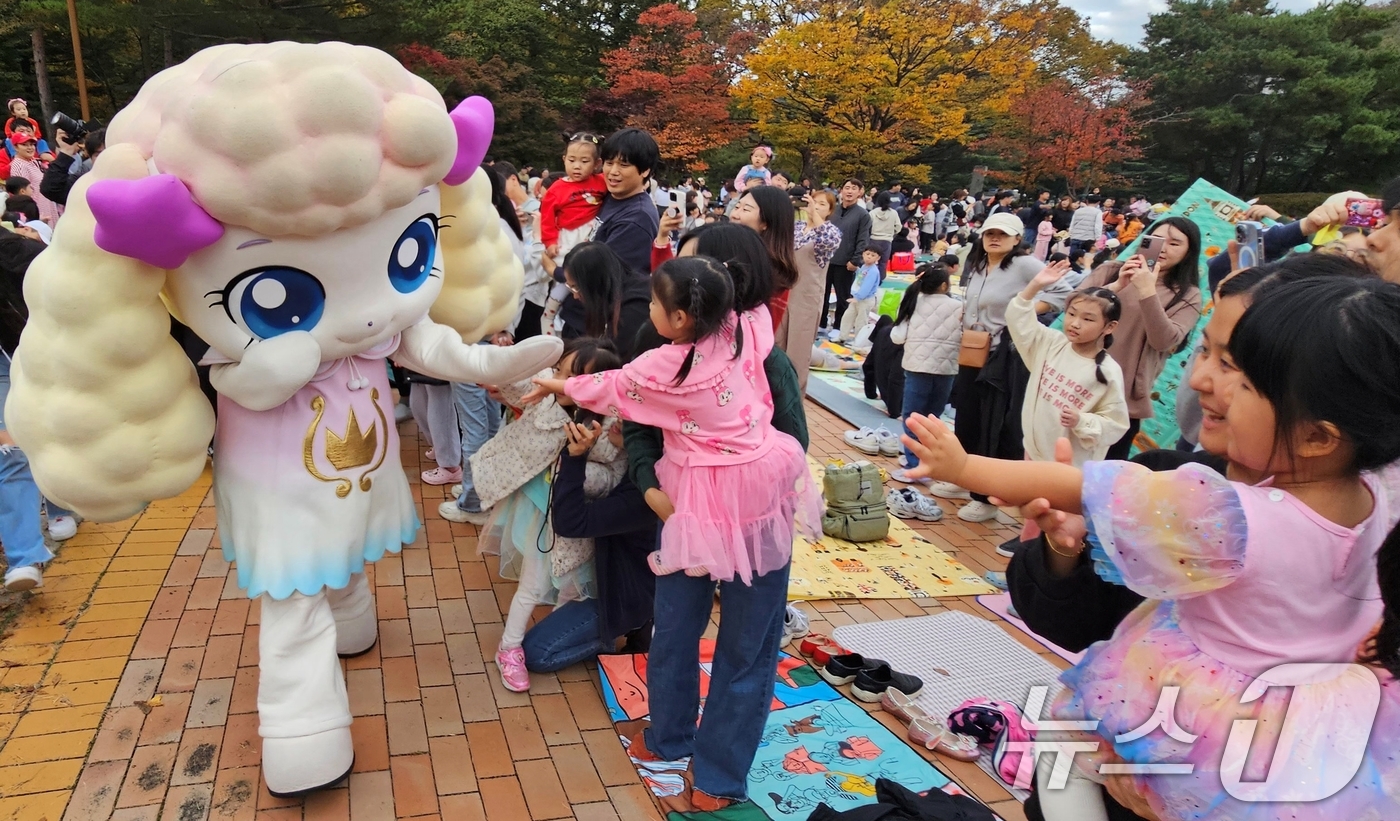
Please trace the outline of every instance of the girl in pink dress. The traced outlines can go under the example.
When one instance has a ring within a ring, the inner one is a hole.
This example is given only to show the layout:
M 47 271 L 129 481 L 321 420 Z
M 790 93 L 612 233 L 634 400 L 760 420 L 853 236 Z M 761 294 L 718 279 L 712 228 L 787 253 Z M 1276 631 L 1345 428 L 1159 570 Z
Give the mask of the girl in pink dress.
M 651 319 L 658 332 L 672 343 L 645 353 L 619 370 L 569 378 L 535 380 L 544 390 L 567 394 L 578 406 L 663 430 L 665 453 L 656 466 L 658 477 L 676 512 L 664 522 L 660 551 L 652 556 L 652 567 L 660 576 L 679 570 L 727 581 L 737 578 L 750 585 L 753 578 L 784 567 L 789 561 L 795 528 L 815 537 L 820 531 L 821 502 L 799 442 L 772 427 L 773 401 L 762 364 L 775 343 L 766 305 L 738 314 L 733 311 L 734 286 L 726 268 L 715 260 L 697 256 L 669 260 L 653 273 Z
M 1060 678 L 1066 686 L 1053 707 L 1053 719 L 1086 723 L 1067 738 L 1041 732 L 1036 742 L 1084 742 L 1067 785 L 1048 776 L 1054 755 L 1040 756 L 1041 806 L 1047 821 L 1106 819 L 1096 782 L 1122 766 L 1160 821 L 1311 821 L 1400 818 L 1400 685 L 1383 670 L 1353 663 L 1383 615 L 1376 554 L 1400 517 L 1400 368 L 1400 287 L 1376 279 L 1335 277 L 1301 280 L 1257 295 L 1230 337 L 1228 363 L 1242 373 L 1224 416 L 1208 416 L 1207 424 L 1225 431 L 1231 465 L 1265 478 L 1256 484 L 1233 482 L 1198 464 L 1156 474 L 1126 461 L 1089 462 L 1082 468 L 1044 462 L 1008 462 L 969 456 L 937 420 L 913 419 L 920 473 L 1014 502 L 1045 496 L 1056 510 L 1082 511 L 1090 527 L 1089 544 L 1106 552 L 1116 576 L 1147 600 Z M 1397 666 L 1394 641 L 1382 643 L 1377 661 Z
M 1037 226 L 1034 256 L 1043 261 L 1048 258 L 1054 234 L 1054 229 L 1051 215 L 1047 213 L 1043 217 L 1041 223 Z

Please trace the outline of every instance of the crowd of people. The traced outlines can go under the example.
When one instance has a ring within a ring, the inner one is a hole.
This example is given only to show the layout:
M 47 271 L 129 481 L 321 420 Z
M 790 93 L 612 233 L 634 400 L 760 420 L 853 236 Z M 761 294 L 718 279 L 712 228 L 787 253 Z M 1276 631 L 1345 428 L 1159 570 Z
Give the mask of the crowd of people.
M 514 324 L 481 344 L 508 346 L 541 333 L 565 339 L 564 355 L 552 369 L 513 385 L 448 384 L 414 372 L 397 372 L 401 419 L 414 418 L 433 464 L 420 479 L 451 490 L 436 515 L 481 527 L 480 545 L 517 584 L 495 658 L 505 688 L 527 692 L 530 671 L 552 671 L 604 653 L 648 651 L 652 723 L 627 746 L 636 761 L 691 759 L 693 808 L 714 811 L 743 799 L 771 699 L 779 648 L 802 629 L 802 613 L 786 604 L 793 536 L 820 533 L 821 502 L 807 469 L 804 397 L 813 349 L 825 339 L 867 339 L 878 389 L 906 435 L 868 428 L 846 438 L 866 452 L 900 454 L 889 503 L 894 514 L 935 521 L 945 514 L 937 499 L 965 500 L 956 516 L 977 523 L 1004 516 L 997 503 L 1023 504 L 1024 531 L 1003 546 L 1014 607 L 1038 634 L 1090 655 L 1070 672 L 1055 717 L 1099 719 L 1102 733 L 1126 732 L 1143 695 L 1104 706 L 1114 688 L 1140 694 L 1167 668 L 1190 670 L 1192 710 L 1213 731 L 1253 676 L 1288 661 L 1348 662 L 1360 657 L 1383 677 L 1391 701 L 1400 667 L 1400 537 L 1393 537 L 1400 418 L 1400 178 L 1381 192 L 1389 222 L 1300 255 L 1293 249 L 1347 219 L 1345 191 L 1295 222 L 1258 205 L 1248 216 L 1280 220 L 1263 238 L 1264 263 L 1242 270 L 1233 244 L 1201 270 L 1200 229 L 1144 198 L 955 191 L 949 197 L 851 178 L 834 185 L 786 176 L 763 145 L 713 197 L 702 178 L 659 181 L 660 149 L 650 133 L 629 127 L 608 136 L 572 134 L 555 175 L 488 158 L 483 165 L 500 223 L 525 271 Z M 5 374 L 26 316 L 21 290 L 27 264 L 44 249 L 74 183 L 102 150 L 102 134 L 55 134 L 52 152 L 22 100 L 12 100 L 5 130 L 8 168 L 0 248 L 0 335 Z M 1076 774 L 1067 790 L 1039 790 L 1026 812 L 1034 818 L 1180 818 L 1223 801 L 1219 780 L 1146 777 L 1101 784 Z M 42 501 L 22 454 L 0 430 L 0 528 L 9 591 L 39 587 L 52 540 L 74 535 L 74 516 Z M 1178 399 L 1182 440 L 1176 450 L 1129 454 L 1168 358 L 1188 345 L 1208 303 L 1214 301 L 1189 378 Z M 1393 777 L 1393 735 L 1373 736 L 1372 767 L 1329 813 L 1350 817 L 1394 802 L 1379 789 Z M 878 317 L 875 298 L 896 254 L 925 256 L 893 317 Z M 717 585 L 723 613 L 702 717 L 697 642 L 709 623 Z M 1218 775 L 1222 732 L 1189 754 Z M 1117 262 L 1118 251 L 1140 237 L 1153 237 L 1153 251 Z M 1133 753 L 1155 763 L 1181 751 L 1153 745 Z M 1179 522 L 1204 520 L 1211 533 L 1182 534 Z M 538 604 L 556 608 L 530 627 Z M 1389 699 L 1379 721 L 1395 730 Z M 205 345 L 183 338 L 197 362 Z M 952 431 L 937 420 L 955 407 Z

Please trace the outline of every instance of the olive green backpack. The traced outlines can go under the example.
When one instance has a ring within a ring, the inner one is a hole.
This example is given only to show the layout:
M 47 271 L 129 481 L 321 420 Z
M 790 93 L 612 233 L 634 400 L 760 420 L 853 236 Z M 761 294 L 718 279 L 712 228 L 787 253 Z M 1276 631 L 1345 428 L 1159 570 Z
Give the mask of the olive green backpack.
M 827 509 L 823 517 L 823 531 L 829 536 L 854 542 L 880 541 L 885 538 L 889 529 L 888 513 L 879 468 L 868 460 L 842 465 L 827 465 L 823 481 L 823 493 Z

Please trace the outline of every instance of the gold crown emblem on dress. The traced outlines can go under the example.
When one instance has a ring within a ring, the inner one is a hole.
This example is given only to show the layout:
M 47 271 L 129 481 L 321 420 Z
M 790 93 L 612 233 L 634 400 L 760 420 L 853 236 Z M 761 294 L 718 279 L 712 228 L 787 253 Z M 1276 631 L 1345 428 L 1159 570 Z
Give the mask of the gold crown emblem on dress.
M 353 408 L 349 412 L 347 427 L 343 437 L 336 434 L 329 428 L 325 429 L 327 459 L 338 471 L 345 471 L 368 464 L 373 460 L 378 449 L 377 436 L 377 427 L 372 423 L 367 434 L 362 433 Z

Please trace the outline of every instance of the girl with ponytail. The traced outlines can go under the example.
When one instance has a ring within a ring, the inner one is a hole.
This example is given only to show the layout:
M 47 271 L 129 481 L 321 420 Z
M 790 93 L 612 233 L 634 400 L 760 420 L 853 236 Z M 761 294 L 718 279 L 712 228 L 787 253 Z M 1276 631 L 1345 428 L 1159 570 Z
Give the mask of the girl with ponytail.
M 707 256 L 670 259 L 653 273 L 651 323 L 671 344 L 646 352 L 620 370 L 567 379 L 536 379 L 543 391 L 565 394 L 581 407 L 662 429 L 666 453 L 656 467 L 661 485 L 675 509 L 662 531 L 661 550 L 651 556 L 653 570 L 660 576 L 684 569 L 689 575 L 745 582 L 788 564 L 795 520 L 811 534 L 820 531 L 820 502 L 807 469 L 803 450 L 796 440 L 772 427 L 773 400 L 761 365 L 773 346 L 772 324 L 765 304 L 736 314 L 734 281 L 724 265 Z
M 1054 461 L 1055 440 L 1068 436 L 1072 446 L 1074 465 L 1104 458 L 1109 447 L 1128 430 L 1129 417 L 1121 368 L 1107 353 L 1123 309 L 1116 293 L 1104 288 L 1092 288 L 1072 294 L 1065 307 L 1063 332 L 1039 324 L 1033 307 L 1037 293 L 1056 282 L 1071 269 L 1067 260 L 1048 264 L 1009 304 L 1005 312 L 1011 337 L 1031 375 L 1021 413 L 1026 458 L 1035 461 Z

